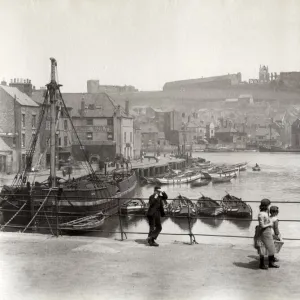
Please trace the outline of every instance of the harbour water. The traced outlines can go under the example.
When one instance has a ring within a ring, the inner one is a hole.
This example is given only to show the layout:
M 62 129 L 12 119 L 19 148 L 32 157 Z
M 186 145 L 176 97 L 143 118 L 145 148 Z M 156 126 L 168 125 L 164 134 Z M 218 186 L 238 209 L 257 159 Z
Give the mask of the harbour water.
M 174 198 L 180 194 L 195 200 L 203 194 L 217 200 L 221 199 L 227 192 L 241 198 L 245 201 L 249 202 L 253 210 L 253 219 L 257 219 L 258 209 L 259 203 L 251 203 L 251 201 L 259 201 L 263 198 L 268 198 L 272 201 L 286 201 L 286 203 L 273 204 L 279 207 L 280 229 L 284 238 L 300 238 L 300 222 L 288 222 L 284 220 L 300 220 L 300 204 L 288 203 L 295 201 L 300 201 L 300 154 L 284 153 L 236 152 L 238 153 L 206 153 L 193 153 L 194 158 L 200 156 L 214 163 L 225 163 L 232 164 L 246 161 L 249 163 L 247 171 L 240 172 L 239 176 L 230 183 L 225 183 L 205 186 L 203 187 L 191 188 L 189 184 L 180 185 L 163 186 L 163 190 L 165 190 L 170 198 Z M 237 221 L 218 219 L 198 219 L 192 226 L 192 232 L 195 234 L 250 236 L 254 236 L 254 229 L 258 221 Z M 122 221 L 124 231 L 130 232 L 130 238 L 143 239 L 147 235 L 134 234 L 148 231 L 148 225 L 145 217 L 131 216 L 125 216 Z M 163 229 L 162 233 L 188 233 L 188 221 L 184 219 L 163 218 Z M 119 222 L 118 217 L 111 217 L 101 229 L 105 231 L 120 231 Z M 154 190 L 152 184 L 138 188 L 135 197 L 148 198 Z M 163 235 L 158 239 L 165 240 L 189 241 L 189 236 L 171 236 Z M 93 235 L 108 236 L 116 238 L 120 238 L 120 233 L 89 233 Z M 252 167 L 257 163 L 261 166 L 261 172 L 253 172 Z M 196 239 L 200 241 L 204 238 L 196 235 Z M 239 243 L 247 240 L 245 239 L 239 239 Z

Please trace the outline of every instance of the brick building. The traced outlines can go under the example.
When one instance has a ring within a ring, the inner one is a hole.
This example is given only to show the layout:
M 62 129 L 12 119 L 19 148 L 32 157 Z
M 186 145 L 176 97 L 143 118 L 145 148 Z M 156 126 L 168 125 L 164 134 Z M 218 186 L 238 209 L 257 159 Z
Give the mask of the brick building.
M 32 136 L 36 134 L 36 130 L 39 113 L 39 105 L 30 98 L 30 89 L 28 92 L 29 95 L 20 91 L 19 88 L 22 89 L 22 85 L 20 82 L 18 88 L 13 86 L 7 86 L 4 81 L 0 88 L 0 123 L 1 147 L 0 151 L 1 159 L 2 171 L 9 173 L 13 172 L 14 173 L 22 169 L 25 164 L 26 149 L 29 149 Z M 40 148 L 37 144 L 33 163 L 35 163 L 40 152 Z M 24 85 L 28 85 L 27 80 Z

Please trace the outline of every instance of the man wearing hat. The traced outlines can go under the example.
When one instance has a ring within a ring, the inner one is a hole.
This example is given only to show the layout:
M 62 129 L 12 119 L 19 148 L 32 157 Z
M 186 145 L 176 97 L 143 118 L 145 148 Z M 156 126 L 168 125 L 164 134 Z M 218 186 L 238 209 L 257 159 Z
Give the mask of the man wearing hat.
M 154 189 L 154 194 L 152 194 L 149 198 L 149 208 L 147 214 L 150 229 L 149 230 L 147 241 L 148 242 L 150 246 L 160 246 L 155 241 L 157 238 L 162 229 L 161 221 L 161 217 L 165 216 L 163 201 L 164 200 L 168 199 L 168 198 L 167 194 L 163 191 L 160 190 L 162 189 L 158 186 L 157 185 Z

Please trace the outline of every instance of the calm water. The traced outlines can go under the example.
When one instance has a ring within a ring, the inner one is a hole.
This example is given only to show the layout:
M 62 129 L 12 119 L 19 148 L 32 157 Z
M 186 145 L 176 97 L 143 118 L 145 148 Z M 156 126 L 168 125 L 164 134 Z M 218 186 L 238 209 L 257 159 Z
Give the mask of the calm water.
M 209 197 L 219 200 L 225 195 L 227 191 L 233 195 L 240 197 L 245 201 L 259 201 L 263 198 L 268 198 L 272 201 L 300 201 L 299 197 L 300 189 L 300 154 L 291 154 L 287 153 L 281 154 L 274 153 L 274 154 L 254 152 L 242 152 L 238 153 L 194 153 L 195 157 L 200 156 L 214 163 L 237 163 L 246 161 L 250 162 L 247 172 L 241 172 L 239 176 L 230 183 L 226 183 L 214 185 L 210 184 L 203 187 L 191 188 L 189 184 L 178 186 L 162 186 L 167 193 L 170 199 L 176 197 L 179 193 L 192 199 L 196 199 L 200 196 L 200 192 Z M 193 233 L 249 236 L 253 236 L 257 221 L 252 222 L 246 221 L 241 222 L 218 219 L 204 219 L 195 221 L 192 227 Z M 130 232 L 148 232 L 148 225 L 145 218 L 134 216 L 123 217 L 123 230 Z M 186 219 L 177 219 L 165 218 L 163 221 L 163 233 L 188 233 L 188 224 Z M 300 219 L 300 205 L 291 203 L 283 204 L 273 204 L 278 206 L 280 211 L 279 218 L 282 220 Z M 280 221 L 280 227 L 283 237 L 288 238 L 300 238 L 300 223 Z M 107 221 L 102 230 L 119 231 L 119 218 L 113 217 Z M 148 198 L 151 194 L 154 186 L 148 185 L 138 189 L 136 193 L 136 197 Z M 189 236 L 161 236 L 159 240 L 166 240 L 189 241 Z M 250 203 L 253 210 L 253 218 L 257 220 L 258 209 L 259 203 Z M 251 167 L 255 165 L 257 162 L 262 168 L 261 172 L 253 172 Z M 145 238 L 145 235 L 129 234 L 130 239 L 140 239 Z M 107 236 L 119 238 L 121 234 L 106 233 L 102 233 L 101 236 Z M 204 238 L 199 236 L 195 238 L 201 242 Z M 243 240 L 248 243 L 252 240 L 239 239 L 239 242 Z
M 300 201 L 300 154 L 278 153 L 241 152 L 239 153 L 194 153 L 195 157 L 200 156 L 214 163 L 237 163 L 246 161 L 250 162 L 247 172 L 241 172 L 239 176 L 230 183 L 219 184 L 215 185 L 209 184 L 208 186 L 193 188 L 188 184 L 177 186 L 162 186 L 170 198 L 175 198 L 179 193 L 192 199 L 198 198 L 201 193 L 214 199 L 219 200 L 224 196 L 226 191 L 246 201 L 259 201 L 263 198 L 268 198 L 272 201 L 287 201 L 286 204 L 276 204 L 280 209 L 279 218 L 282 220 L 300 219 L 300 205 L 287 202 Z M 257 221 L 252 222 L 246 221 L 241 222 L 218 219 L 198 219 L 192 226 L 193 233 L 250 236 L 254 236 L 254 229 L 257 224 Z M 131 216 L 127 216 L 122 219 L 123 229 L 128 232 L 148 232 L 148 225 L 145 217 Z M 163 229 L 162 233 L 188 233 L 188 223 L 186 219 L 163 218 Z M 300 238 L 300 223 L 280 221 L 280 227 L 283 237 L 288 238 Z M 119 217 L 112 217 L 106 221 L 102 229 L 104 231 L 120 231 L 119 222 Z M 136 192 L 136 197 L 147 198 L 147 200 L 153 191 L 153 185 L 149 185 L 138 188 Z M 158 239 L 172 241 L 190 241 L 188 236 L 162 236 Z M 120 233 L 88 233 L 91 235 L 104 236 L 114 238 L 120 238 Z M 228 239 L 222 238 L 218 241 L 241 243 L 252 241 L 247 239 Z M 253 210 L 253 218 L 257 220 L 258 209 L 259 203 L 250 203 Z M 147 235 L 129 234 L 129 239 L 144 239 Z M 262 168 L 261 172 L 253 172 L 251 167 L 255 165 L 257 162 Z M 204 242 L 208 239 L 200 236 L 195 238 L 199 241 Z

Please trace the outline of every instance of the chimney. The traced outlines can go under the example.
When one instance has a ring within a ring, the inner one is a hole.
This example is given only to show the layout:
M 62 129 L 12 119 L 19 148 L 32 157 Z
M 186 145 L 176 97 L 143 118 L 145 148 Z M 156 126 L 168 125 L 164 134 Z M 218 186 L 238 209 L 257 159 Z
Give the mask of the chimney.
M 7 84 L 7 83 L 4 79 L 1 81 L 1 85 L 6 86 Z
M 81 101 L 81 107 L 80 114 L 83 118 L 84 115 L 85 109 L 85 102 L 83 97 Z
M 188 122 L 189 124 L 191 120 L 191 116 L 189 114 L 188 118 Z
M 126 100 L 125 103 L 125 111 L 126 115 L 129 115 L 129 100 Z

